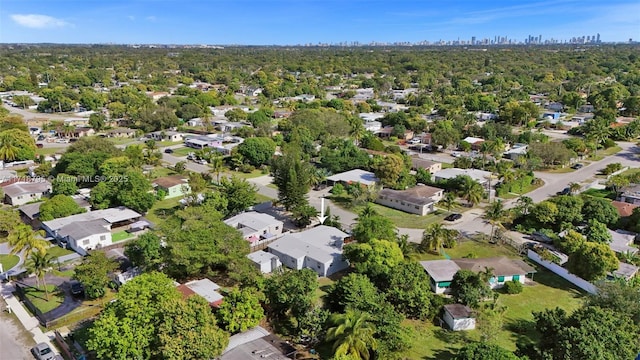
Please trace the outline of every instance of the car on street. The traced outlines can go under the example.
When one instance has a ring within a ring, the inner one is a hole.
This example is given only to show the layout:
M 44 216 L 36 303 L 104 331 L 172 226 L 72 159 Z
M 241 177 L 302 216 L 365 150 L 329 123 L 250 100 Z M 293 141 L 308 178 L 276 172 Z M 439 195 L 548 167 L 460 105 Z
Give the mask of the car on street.
M 580 163 L 577 163 L 571 166 L 572 169 L 581 169 L 583 166 L 584 168 L 584 164 Z
M 565 188 L 556 194 L 559 195 L 570 195 L 571 193 L 571 189 L 568 187 Z
M 203 165 L 207 165 L 208 163 L 207 161 L 203 159 L 200 159 L 195 161 L 197 164 Z
M 164 151 L 164 153 L 168 154 L 172 154 L 174 151 L 174 150 L 170 148 L 166 148 Z
M 451 214 L 446 217 L 445 218 L 446 221 L 454 221 L 458 220 L 462 218 L 462 214 L 456 213 L 452 213 L 454 214 Z
M 56 358 L 55 354 L 49 345 L 45 343 L 39 343 L 31 349 L 32 354 L 34 355 L 36 359 L 41 360 L 52 360 Z

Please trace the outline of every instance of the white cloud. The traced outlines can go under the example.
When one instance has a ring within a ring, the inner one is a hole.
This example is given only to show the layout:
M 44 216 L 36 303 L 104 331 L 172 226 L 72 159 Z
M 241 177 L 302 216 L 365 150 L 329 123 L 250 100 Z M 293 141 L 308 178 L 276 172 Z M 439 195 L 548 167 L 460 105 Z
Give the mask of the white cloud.
M 14 14 L 10 16 L 14 22 L 21 26 L 37 29 L 54 28 L 59 28 L 67 26 L 72 26 L 72 24 L 68 23 L 63 20 L 49 16 L 45 15 L 35 14 Z

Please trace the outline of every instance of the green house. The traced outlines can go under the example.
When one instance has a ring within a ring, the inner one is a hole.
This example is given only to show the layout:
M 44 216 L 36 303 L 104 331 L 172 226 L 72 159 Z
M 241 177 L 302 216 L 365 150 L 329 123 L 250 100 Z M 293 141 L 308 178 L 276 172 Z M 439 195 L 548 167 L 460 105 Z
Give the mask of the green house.
M 170 176 L 162 177 L 154 180 L 152 183 L 157 192 L 158 191 L 161 190 L 165 192 L 165 198 L 181 197 L 189 194 L 191 190 L 186 177 L 179 175 L 172 175 Z

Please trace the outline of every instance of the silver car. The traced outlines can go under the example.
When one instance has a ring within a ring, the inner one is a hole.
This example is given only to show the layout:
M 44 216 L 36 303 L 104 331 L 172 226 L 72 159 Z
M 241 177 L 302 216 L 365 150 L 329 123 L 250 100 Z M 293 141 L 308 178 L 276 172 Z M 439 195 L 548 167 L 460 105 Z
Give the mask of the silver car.
M 48 344 L 44 343 L 39 343 L 31 349 L 32 354 L 39 360 L 54 360 L 56 357 L 56 355 L 52 350 Z

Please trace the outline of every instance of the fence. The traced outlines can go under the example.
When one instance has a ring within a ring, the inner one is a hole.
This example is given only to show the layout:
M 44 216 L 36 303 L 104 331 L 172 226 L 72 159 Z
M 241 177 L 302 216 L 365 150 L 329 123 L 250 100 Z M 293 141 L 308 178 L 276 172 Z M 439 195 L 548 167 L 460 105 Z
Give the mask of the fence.
M 595 286 L 587 281 L 577 276 L 570 273 L 564 268 L 554 263 L 541 259 L 539 255 L 533 250 L 529 249 L 527 255 L 530 259 L 551 271 L 561 277 L 570 282 L 581 289 L 594 295 L 597 291 Z
M 47 323 L 46 319 L 43 314 L 31 301 L 26 295 L 26 293 L 24 289 L 21 285 L 16 283 L 15 286 L 16 292 L 23 303 L 28 309 L 39 321 L 41 325 L 46 327 Z

